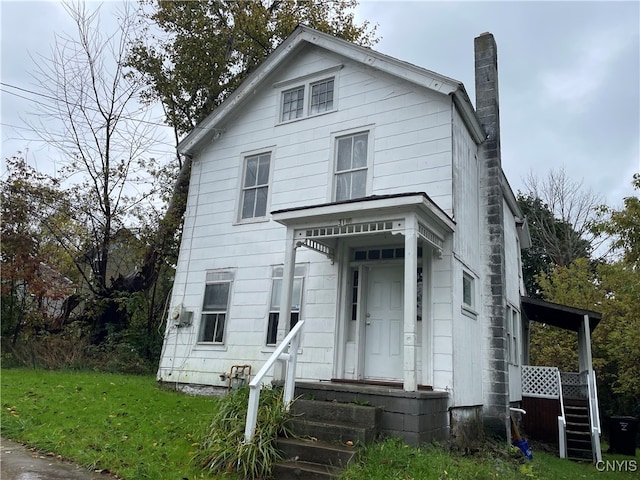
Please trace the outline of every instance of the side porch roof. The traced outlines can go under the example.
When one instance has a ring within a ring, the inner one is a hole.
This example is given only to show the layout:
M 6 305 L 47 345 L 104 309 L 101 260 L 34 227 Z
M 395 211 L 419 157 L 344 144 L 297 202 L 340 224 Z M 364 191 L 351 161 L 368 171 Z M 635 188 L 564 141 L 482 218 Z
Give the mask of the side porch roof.
M 585 316 L 588 316 L 590 331 L 594 330 L 603 317 L 600 313 L 593 311 L 554 303 L 538 299 L 523 296 L 521 299 L 521 305 L 524 316 L 529 320 L 544 323 L 564 329 L 578 332 L 581 326 Z

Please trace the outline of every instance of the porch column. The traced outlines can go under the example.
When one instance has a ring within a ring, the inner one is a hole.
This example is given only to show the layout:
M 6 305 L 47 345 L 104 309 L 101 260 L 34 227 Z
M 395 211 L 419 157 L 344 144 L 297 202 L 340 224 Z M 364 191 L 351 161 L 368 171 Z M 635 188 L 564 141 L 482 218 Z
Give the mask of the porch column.
M 590 335 L 590 324 L 588 315 L 584 315 L 582 325 L 578 332 L 578 342 L 579 364 L 579 372 L 587 370 L 592 370 L 592 359 Z
M 277 342 L 280 343 L 290 330 L 291 304 L 294 277 L 296 253 L 295 236 L 294 228 L 288 226 L 286 234 L 285 253 L 282 281 L 277 338 Z M 284 381 L 284 370 L 280 361 L 274 367 L 274 381 Z
M 417 374 L 416 370 L 417 340 L 417 261 L 417 218 L 412 214 L 405 219 L 405 252 L 404 275 L 404 310 L 403 333 L 403 355 L 404 377 L 404 391 L 417 391 Z

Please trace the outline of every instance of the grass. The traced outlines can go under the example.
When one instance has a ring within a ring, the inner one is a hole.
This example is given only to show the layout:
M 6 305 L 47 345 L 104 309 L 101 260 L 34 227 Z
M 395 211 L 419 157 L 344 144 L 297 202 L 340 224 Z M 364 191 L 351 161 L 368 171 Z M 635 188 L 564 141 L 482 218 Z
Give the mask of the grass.
M 218 398 L 194 397 L 158 388 L 153 377 L 81 372 L 61 372 L 19 369 L 3 369 L 1 373 L 1 435 L 59 455 L 92 469 L 105 469 L 127 480 L 148 479 L 170 479 L 235 478 L 235 475 L 218 475 L 203 469 L 193 460 L 210 433 L 210 424 L 222 404 Z M 604 454 L 605 460 L 635 462 L 636 471 L 599 471 L 591 464 L 566 461 L 544 452 L 534 451 L 533 462 L 520 461 L 517 453 L 502 447 L 485 448 L 477 454 L 466 456 L 451 453 L 437 445 L 420 449 L 407 446 L 398 440 L 387 440 L 366 447 L 355 464 L 344 473 L 343 480 L 378 480 L 523 479 L 567 479 L 620 480 L 637 478 L 640 471 L 640 454 L 634 458 Z
M 192 462 L 192 458 L 210 423 L 219 401 L 215 398 L 194 397 L 157 388 L 154 377 L 81 372 L 21 370 L 2 370 L 1 383 L 2 404 L 1 423 L 2 435 L 28 444 L 42 450 L 54 452 L 89 469 L 104 469 L 126 479 L 182 479 L 213 478 Z
M 343 480 L 485 480 L 493 479 L 508 480 L 542 479 L 561 480 L 589 479 L 594 480 L 612 480 L 637 479 L 640 471 L 640 451 L 635 458 L 616 455 L 603 454 L 604 460 L 612 460 L 624 461 L 627 468 L 634 469 L 633 464 L 637 466 L 635 471 L 611 471 L 600 472 L 593 464 L 569 461 L 548 453 L 534 451 L 534 461 L 525 461 L 516 450 L 490 444 L 475 455 L 454 454 L 439 446 L 433 445 L 422 448 L 412 448 L 394 438 L 366 447 L 359 462 L 348 469 L 343 476 Z

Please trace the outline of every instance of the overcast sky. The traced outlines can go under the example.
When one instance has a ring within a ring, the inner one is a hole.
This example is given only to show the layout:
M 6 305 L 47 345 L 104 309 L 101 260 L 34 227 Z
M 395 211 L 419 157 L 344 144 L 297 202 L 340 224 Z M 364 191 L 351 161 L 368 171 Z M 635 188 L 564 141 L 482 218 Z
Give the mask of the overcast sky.
M 476 36 L 487 31 L 494 34 L 498 47 L 502 156 L 504 170 L 515 192 L 524 189 L 522 179 L 532 172 L 544 178 L 551 169 L 564 167 L 566 173 L 597 193 L 611 206 L 620 207 L 623 197 L 632 194 L 631 178 L 640 168 L 640 1 L 618 2 L 433 2 L 429 1 L 399 2 L 361 1 L 356 13 L 358 19 L 377 24 L 380 41 L 374 48 L 381 52 L 461 81 L 474 103 L 473 41 Z M 33 80 L 28 76 L 33 70 L 31 56 L 49 53 L 55 32 L 71 31 L 71 23 L 58 2 L 0 1 L 2 41 L 1 82 L 33 90 Z M 1 117 L 2 159 L 29 148 L 28 162 L 41 170 L 52 171 L 56 153 L 31 140 L 34 134 L 14 128 L 24 126 L 21 119 L 32 109 L 30 101 L 16 96 L 34 97 L 2 85 Z M 103 9 L 105 29 L 110 13 L 120 2 L 107 2 Z

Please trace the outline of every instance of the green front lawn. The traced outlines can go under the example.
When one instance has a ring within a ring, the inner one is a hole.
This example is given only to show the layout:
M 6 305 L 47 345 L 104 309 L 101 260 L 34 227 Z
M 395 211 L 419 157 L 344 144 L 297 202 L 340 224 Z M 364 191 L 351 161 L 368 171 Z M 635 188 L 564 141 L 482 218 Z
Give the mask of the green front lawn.
M 153 377 L 70 371 L 59 372 L 19 369 L 1 370 L 1 435 L 52 452 L 92 469 L 108 470 L 127 480 L 148 479 L 182 479 L 217 478 L 199 468 L 192 460 L 204 438 L 220 402 L 217 398 L 191 396 L 158 388 Z M 472 456 L 455 455 L 436 445 L 421 449 L 406 446 L 398 440 L 388 440 L 366 447 L 358 461 L 345 472 L 343 478 L 349 480 L 378 480 L 521 479 L 566 479 L 621 480 L 639 478 L 640 456 L 632 457 L 604 455 L 610 463 L 608 471 L 600 472 L 594 465 L 576 463 L 534 450 L 533 462 L 521 461 L 516 451 L 492 445 Z

